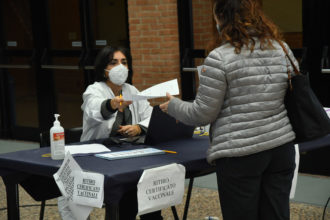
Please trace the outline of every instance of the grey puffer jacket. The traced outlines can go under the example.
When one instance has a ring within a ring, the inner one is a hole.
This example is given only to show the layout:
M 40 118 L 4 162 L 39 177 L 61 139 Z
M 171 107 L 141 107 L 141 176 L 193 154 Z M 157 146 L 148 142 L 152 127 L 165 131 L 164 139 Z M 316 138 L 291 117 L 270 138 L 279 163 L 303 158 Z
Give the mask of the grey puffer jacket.
M 277 42 L 273 42 L 275 49 L 267 49 L 261 50 L 259 42 L 257 43 L 253 52 L 243 48 L 240 54 L 235 54 L 232 46 L 228 44 L 223 45 L 213 50 L 205 60 L 203 65 L 198 92 L 193 103 L 182 101 L 177 98 L 171 100 L 168 107 L 168 113 L 180 121 L 186 124 L 198 126 L 205 125 L 211 123 L 210 132 L 210 146 L 207 152 L 207 159 L 210 164 L 216 159 L 224 157 L 231 157 L 244 156 L 263 151 L 280 146 L 295 139 L 295 134 L 292 130 L 284 104 L 284 98 L 287 88 L 287 82 L 288 78 L 287 74 L 288 62 L 281 47 Z M 298 64 L 289 47 L 285 44 L 291 58 Z

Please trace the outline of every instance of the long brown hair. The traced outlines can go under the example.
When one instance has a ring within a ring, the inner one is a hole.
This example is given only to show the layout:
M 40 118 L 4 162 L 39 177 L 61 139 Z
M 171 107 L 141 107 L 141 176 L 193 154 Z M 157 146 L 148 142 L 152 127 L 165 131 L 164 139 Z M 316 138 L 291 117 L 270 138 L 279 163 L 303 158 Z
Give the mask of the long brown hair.
M 260 2 L 259 0 L 214 0 L 214 5 L 213 12 L 215 17 L 220 23 L 220 33 L 216 33 L 216 34 L 213 46 L 215 47 L 225 43 L 230 43 L 235 49 L 235 53 L 239 54 L 243 46 L 247 46 L 252 52 L 254 50 L 256 37 L 260 41 L 261 49 L 273 48 L 272 40 L 282 40 L 282 36 L 277 26 L 263 13 Z

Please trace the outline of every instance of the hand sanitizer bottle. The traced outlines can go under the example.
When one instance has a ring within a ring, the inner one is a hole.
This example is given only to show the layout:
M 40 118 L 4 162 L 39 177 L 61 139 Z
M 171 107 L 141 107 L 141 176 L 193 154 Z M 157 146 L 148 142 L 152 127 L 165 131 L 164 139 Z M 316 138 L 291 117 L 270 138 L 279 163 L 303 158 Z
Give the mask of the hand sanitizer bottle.
M 60 123 L 58 120 L 59 114 L 54 114 L 55 118 L 55 120 L 53 124 L 53 126 L 50 130 L 50 134 L 51 154 L 51 158 L 54 160 L 59 160 L 64 159 L 65 153 L 64 147 L 65 145 L 65 136 L 63 127 L 61 127 Z

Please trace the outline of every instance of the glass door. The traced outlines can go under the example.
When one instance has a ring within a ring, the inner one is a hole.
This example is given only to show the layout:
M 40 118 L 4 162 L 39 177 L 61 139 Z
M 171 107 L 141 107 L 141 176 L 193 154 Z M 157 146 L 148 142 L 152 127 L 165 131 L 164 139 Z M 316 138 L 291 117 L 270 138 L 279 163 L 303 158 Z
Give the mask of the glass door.
M 89 6 L 88 6 L 90 18 L 90 31 L 91 35 L 89 37 L 90 41 L 89 41 L 91 50 L 87 51 L 86 55 L 87 59 L 85 61 L 86 66 L 85 69 L 87 70 L 94 69 L 93 64 L 96 56 L 100 49 L 106 46 L 114 46 L 128 48 L 130 47 L 129 43 L 128 22 L 127 1 L 118 1 L 100 0 L 96 1 L 90 0 L 88 2 Z M 130 84 L 132 81 L 132 75 L 130 75 L 128 81 Z M 93 75 L 93 71 L 91 74 Z
M 28 136 L 37 132 L 39 122 L 38 115 L 38 108 L 36 90 L 36 76 L 33 65 L 34 53 L 31 14 L 30 4 L 28 0 L 2 0 L 0 2 L 1 26 L 2 34 L 0 53 L 0 66 L 1 100 L 1 136 L 5 137 L 12 136 Z
M 116 46 L 129 47 L 128 32 L 128 26 L 127 5 L 126 1 L 118 1 L 100 0 L 98 1 L 90 1 L 91 5 L 91 13 L 92 27 L 95 38 L 93 45 L 97 48 L 101 48 L 107 45 Z
M 82 95 L 88 85 L 94 82 L 94 62 L 96 55 L 101 48 L 108 45 L 129 47 L 128 32 L 127 1 L 89 0 L 74 0 L 70 1 L 60 0 L 0 0 L 0 102 L 1 106 L 0 113 L 0 138 L 8 138 L 38 141 L 40 132 L 48 131 L 53 124 L 54 118 L 54 113 L 59 113 L 62 126 L 68 129 L 82 126 L 82 113 L 81 109 Z
M 126 1 L 116 1 L 100 0 L 96 1 L 90 0 L 75 0 L 71 1 L 61 0 L 48 0 L 50 27 L 50 49 L 45 52 L 44 60 L 40 68 L 47 69 L 53 73 L 57 110 L 61 117 L 59 118 L 63 127 L 68 128 L 81 127 L 83 113 L 81 109 L 82 101 L 82 95 L 86 87 L 94 81 L 94 62 L 97 52 L 103 47 L 108 45 L 128 47 L 128 23 Z
M 50 72 L 53 76 L 52 78 L 54 86 L 56 109 L 56 113 L 60 114 L 59 120 L 62 126 L 67 129 L 82 126 L 82 112 L 80 108 L 82 101 L 81 96 L 85 87 L 85 76 L 80 62 L 83 58 L 85 45 L 84 44 L 84 38 L 82 32 L 82 22 L 81 18 L 82 12 L 81 5 L 81 1 L 77 0 L 68 1 L 64 0 L 48 0 L 50 40 L 49 49 L 44 48 L 43 55 L 41 64 L 41 68 Z

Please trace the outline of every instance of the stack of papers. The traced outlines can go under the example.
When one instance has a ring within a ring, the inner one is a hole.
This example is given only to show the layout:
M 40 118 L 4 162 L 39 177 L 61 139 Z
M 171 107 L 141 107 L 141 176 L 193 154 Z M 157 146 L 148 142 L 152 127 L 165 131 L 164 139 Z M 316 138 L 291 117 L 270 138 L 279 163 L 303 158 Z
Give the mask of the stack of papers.
M 150 155 L 162 154 L 166 153 L 162 150 L 161 150 L 154 148 L 144 148 L 142 149 L 128 150 L 115 152 L 99 154 L 95 154 L 95 156 L 101 158 L 111 160 L 121 159 L 128 158 L 138 157 Z
M 112 151 L 105 146 L 101 144 L 84 144 L 82 145 L 66 145 L 65 148 L 65 156 L 69 151 L 71 155 L 76 156 L 89 155 L 99 153 L 105 153 L 110 152 Z

